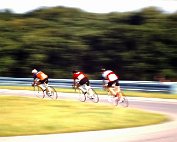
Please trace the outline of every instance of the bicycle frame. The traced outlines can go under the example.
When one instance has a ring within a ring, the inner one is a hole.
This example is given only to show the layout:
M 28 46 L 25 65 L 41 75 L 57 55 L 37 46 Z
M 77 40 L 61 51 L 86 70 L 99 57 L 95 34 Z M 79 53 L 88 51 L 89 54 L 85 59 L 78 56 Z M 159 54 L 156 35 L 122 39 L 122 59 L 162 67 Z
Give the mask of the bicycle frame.
M 109 90 L 108 90 L 107 83 L 106 86 L 105 84 L 103 88 L 107 91 L 108 98 L 109 96 L 108 101 L 112 103 L 116 106 L 118 105 L 124 107 L 128 107 L 129 103 L 127 98 L 123 92 L 121 91 L 120 91 L 122 95 L 122 101 L 120 102 L 118 98 L 119 97 L 114 97 L 114 94 L 113 96 Z M 115 85 L 114 86 L 113 84 L 112 89 L 115 89 Z
M 50 98 L 53 99 L 57 99 L 58 97 L 57 91 L 53 88 L 55 87 L 49 86 L 48 87 L 49 91 L 50 89 L 50 93 L 49 95 L 46 89 L 47 88 L 43 88 L 39 85 L 44 85 L 42 84 L 38 85 L 34 85 L 34 91 L 36 92 L 35 95 L 40 98 L 44 98 L 46 95 Z M 35 88 L 36 87 L 38 88 Z
M 106 90 L 107 91 L 109 95 L 113 96 L 115 95 L 111 94 L 112 93 L 108 90 L 110 89 L 111 89 L 115 91 L 115 93 L 117 93 L 115 89 L 116 89 L 114 84 L 112 87 L 108 87 L 108 84 L 104 84 L 106 85 L 103 85 L 104 90 Z M 109 88 L 109 89 L 108 89 L 108 88 Z
M 85 86 L 84 86 L 84 88 L 82 86 L 84 85 L 80 85 L 79 82 L 75 82 L 75 84 L 73 86 L 76 92 L 76 89 L 78 89 L 81 90 L 84 93 L 84 91 L 78 87 L 81 87 L 86 90 L 87 93 L 87 91 L 86 89 Z M 85 85 L 85 84 L 84 84 Z
M 94 91 L 94 89 L 90 87 L 88 91 L 85 87 L 86 91 L 86 93 L 84 93 L 79 87 L 81 86 L 76 84 L 74 87 L 75 91 L 75 92 L 79 93 L 79 100 L 83 102 L 87 99 L 85 98 L 88 98 L 94 102 L 97 103 L 99 100 L 98 94 Z M 92 91 L 92 94 L 90 94 L 90 91 Z

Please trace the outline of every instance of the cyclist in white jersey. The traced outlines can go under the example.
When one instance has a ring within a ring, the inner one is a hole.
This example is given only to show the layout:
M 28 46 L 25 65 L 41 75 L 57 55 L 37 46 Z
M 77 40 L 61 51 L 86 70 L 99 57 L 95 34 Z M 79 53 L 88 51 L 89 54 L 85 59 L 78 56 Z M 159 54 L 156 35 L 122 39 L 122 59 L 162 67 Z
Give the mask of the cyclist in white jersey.
M 111 70 L 101 69 L 103 81 L 104 88 L 105 86 L 111 94 L 112 96 L 117 97 L 118 97 L 119 101 L 121 99 L 122 95 L 120 88 L 119 79 L 119 77 Z M 113 84 L 115 84 L 114 88 L 113 89 Z M 105 82 L 107 82 L 106 86 L 105 83 Z

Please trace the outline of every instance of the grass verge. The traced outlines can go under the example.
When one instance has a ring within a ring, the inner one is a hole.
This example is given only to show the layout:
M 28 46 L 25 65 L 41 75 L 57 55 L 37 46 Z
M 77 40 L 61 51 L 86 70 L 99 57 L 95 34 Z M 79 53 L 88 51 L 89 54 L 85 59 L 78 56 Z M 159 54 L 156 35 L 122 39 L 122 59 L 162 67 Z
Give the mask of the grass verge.
M 82 103 L 77 101 L 63 100 L 52 100 L 32 98 L 23 97 L 15 96 L 7 96 L 3 95 L 5 96 L 0 96 L 0 106 L 1 104 L 0 111 L 0 136 L 13 136 L 22 135 L 45 134 L 63 133 L 70 132 L 75 132 L 97 130 L 114 129 L 132 127 L 148 125 L 152 124 L 161 123 L 168 120 L 166 116 L 159 114 L 151 113 L 133 109 L 127 108 L 120 108 L 102 104 L 88 103 Z

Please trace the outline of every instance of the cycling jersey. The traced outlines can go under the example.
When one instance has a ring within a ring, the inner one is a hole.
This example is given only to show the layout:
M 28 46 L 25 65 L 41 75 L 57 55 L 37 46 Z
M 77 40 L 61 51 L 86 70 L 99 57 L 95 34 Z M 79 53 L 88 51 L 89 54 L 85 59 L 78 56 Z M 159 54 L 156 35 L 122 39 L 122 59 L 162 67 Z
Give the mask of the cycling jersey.
M 118 78 L 118 77 L 114 72 L 110 70 L 107 70 L 102 73 L 102 77 L 110 82 L 113 81 L 117 80 Z
M 39 80 L 43 80 L 49 77 L 44 73 L 41 71 L 37 72 L 34 76 L 34 79 L 38 78 Z
M 73 74 L 73 79 L 78 79 L 79 81 L 86 77 L 83 73 L 84 72 L 77 72 Z

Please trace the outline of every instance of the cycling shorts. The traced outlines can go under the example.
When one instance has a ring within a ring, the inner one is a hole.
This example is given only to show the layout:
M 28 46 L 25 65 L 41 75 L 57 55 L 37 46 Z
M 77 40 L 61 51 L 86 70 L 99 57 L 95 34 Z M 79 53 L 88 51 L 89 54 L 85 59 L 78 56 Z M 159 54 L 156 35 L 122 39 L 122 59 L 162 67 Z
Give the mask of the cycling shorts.
M 108 87 L 112 87 L 113 84 L 115 84 L 115 86 L 119 86 L 120 84 L 119 85 L 119 80 L 117 79 L 118 80 L 108 82 Z
M 84 77 L 84 78 L 80 80 L 79 84 L 82 85 L 86 84 L 88 87 L 90 83 L 89 82 L 89 81 L 87 77 Z
M 48 78 L 43 79 L 45 80 L 40 80 L 38 81 L 42 84 L 44 83 L 48 84 Z

